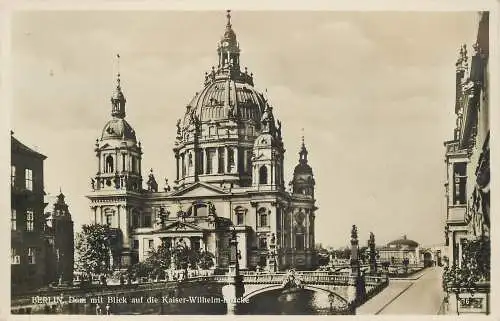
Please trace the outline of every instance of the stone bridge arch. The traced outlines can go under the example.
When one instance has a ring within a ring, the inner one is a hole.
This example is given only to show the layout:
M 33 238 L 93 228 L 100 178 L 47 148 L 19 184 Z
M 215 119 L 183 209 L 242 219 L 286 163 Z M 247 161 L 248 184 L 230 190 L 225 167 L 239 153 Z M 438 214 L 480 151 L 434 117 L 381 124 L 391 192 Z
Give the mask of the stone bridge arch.
M 256 296 L 270 291 L 283 289 L 283 286 L 280 284 L 276 284 L 272 285 L 261 285 L 257 286 L 245 285 L 245 292 L 241 299 L 249 300 Z M 338 299 L 346 305 L 350 304 L 349 303 L 348 298 L 345 297 L 335 291 L 336 290 L 327 286 L 310 285 L 306 284 L 301 289 L 324 293 L 327 295 L 334 295 Z

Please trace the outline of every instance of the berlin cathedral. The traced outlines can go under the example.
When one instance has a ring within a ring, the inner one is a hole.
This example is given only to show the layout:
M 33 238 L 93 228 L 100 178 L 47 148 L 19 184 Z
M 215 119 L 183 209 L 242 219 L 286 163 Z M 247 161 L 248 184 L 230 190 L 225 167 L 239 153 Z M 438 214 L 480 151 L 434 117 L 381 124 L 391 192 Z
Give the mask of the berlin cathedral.
M 143 151 L 132 126 L 127 122 L 125 108 L 126 102 L 118 74 L 116 88 L 111 99 L 111 118 L 104 126 L 101 137 L 96 140 L 97 173 L 91 178 L 92 192 L 87 196 L 90 200 L 91 216 L 95 223 L 106 224 L 116 233 L 112 251 L 114 268 L 124 267 L 146 259 L 149 250 L 163 244 L 173 246 L 179 242 L 197 250 L 211 252 L 214 256 L 216 269 L 228 269 L 230 252 L 229 242 L 233 232 L 237 235 L 240 269 L 253 270 L 259 267 L 281 270 L 289 268 L 310 269 L 314 267 L 315 217 L 316 210 L 314 192 L 315 182 L 312 169 L 308 162 L 308 152 L 303 140 L 292 181 L 287 189 L 284 180 L 284 147 L 280 121 L 274 118 L 273 109 L 263 95 L 254 88 L 253 74 L 240 68 L 240 47 L 231 23 L 229 10 L 224 34 L 217 47 L 218 64 L 205 74 L 204 86 L 186 106 L 184 116 L 177 121 L 175 145 L 173 151 L 176 168 L 176 178 L 171 188 L 168 184 L 160 190 L 152 171 L 143 180 L 141 164 Z

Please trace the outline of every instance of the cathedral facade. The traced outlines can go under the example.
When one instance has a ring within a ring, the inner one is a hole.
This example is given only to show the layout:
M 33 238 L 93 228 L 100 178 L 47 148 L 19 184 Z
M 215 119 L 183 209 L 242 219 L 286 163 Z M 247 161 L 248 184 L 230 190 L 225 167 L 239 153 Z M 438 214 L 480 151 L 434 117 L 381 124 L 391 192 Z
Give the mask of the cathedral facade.
M 254 269 L 258 266 L 276 269 L 294 268 L 309 269 L 314 267 L 315 221 L 315 183 L 312 169 L 308 163 L 308 153 L 303 140 L 299 152 L 299 159 L 287 191 L 284 179 L 284 147 L 280 121 L 274 118 L 273 109 L 263 95 L 254 88 L 254 75 L 240 68 L 240 48 L 231 24 L 231 18 L 228 11 L 225 32 L 217 48 L 218 64 L 205 74 L 204 88 L 198 92 L 185 108 L 184 115 L 177 123 L 173 160 L 176 165 L 176 178 L 172 187 L 168 185 L 160 191 L 152 171 L 143 180 L 141 163 L 143 151 L 133 128 L 125 119 L 126 100 L 118 76 L 116 89 L 111 98 L 111 118 L 104 127 L 101 137 L 96 140 L 95 151 L 97 172 L 91 179 L 92 191 L 88 196 L 91 203 L 91 216 L 96 223 L 107 224 L 115 233 L 116 244 L 113 248 L 113 259 L 115 267 L 124 267 L 145 259 L 149 251 L 163 243 L 170 247 L 181 242 L 194 249 L 211 252 L 215 258 L 215 266 L 221 270 L 228 269 L 231 233 L 236 232 L 240 256 L 239 263 L 241 269 Z

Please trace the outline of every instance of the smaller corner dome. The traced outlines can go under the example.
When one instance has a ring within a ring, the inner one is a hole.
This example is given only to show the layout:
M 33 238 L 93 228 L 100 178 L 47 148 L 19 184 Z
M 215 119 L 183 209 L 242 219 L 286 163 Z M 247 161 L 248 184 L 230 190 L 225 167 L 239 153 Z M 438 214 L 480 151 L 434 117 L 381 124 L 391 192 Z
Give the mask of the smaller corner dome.
M 119 118 L 114 118 L 106 123 L 103 129 L 101 140 L 114 139 L 124 139 L 136 141 L 135 131 L 129 123 L 125 119 Z
M 313 171 L 311 167 L 311 166 L 306 163 L 300 163 L 295 167 L 294 171 L 294 175 L 298 175 L 302 174 L 313 175 Z
M 264 134 L 260 134 L 255 140 L 254 144 L 254 148 L 267 148 L 273 146 L 275 146 L 275 142 L 276 140 L 274 136 L 268 133 L 262 133 Z

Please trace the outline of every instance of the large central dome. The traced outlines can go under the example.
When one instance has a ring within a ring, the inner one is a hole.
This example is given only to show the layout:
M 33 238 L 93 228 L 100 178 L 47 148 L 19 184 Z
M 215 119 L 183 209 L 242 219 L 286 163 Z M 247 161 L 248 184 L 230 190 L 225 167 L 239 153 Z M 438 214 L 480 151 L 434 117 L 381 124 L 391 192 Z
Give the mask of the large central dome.
M 203 89 L 195 94 L 186 107 L 184 115 L 177 122 L 177 132 L 174 149 L 177 166 L 177 177 L 176 181 L 180 186 L 200 181 L 218 185 L 223 188 L 234 186 L 244 187 L 252 185 L 252 165 L 253 149 L 255 140 L 265 130 L 277 132 L 268 102 L 261 93 L 254 88 L 253 74 L 248 72 L 247 68 L 240 68 L 240 47 L 235 33 L 232 28 L 230 12 L 228 11 L 225 30 L 217 46 L 218 64 L 205 73 Z M 275 140 L 276 144 L 281 144 L 281 138 Z
M 186 112 L 182 123 L 183 127 L 188 127 L 192 120 L 198 120 L 202 122 L 221 121 L 225 120 L 252 121 L 258 123 L 265 109 L 266 101 L 261 93 L 254 88 L 253 75 L 247 71 L 247 67 L 243 72 L 240 67 L 240 49 L 230 21 L 230 14 L 227 20 L 226 29 L 217 49 L 218 57 L 218 67 L 212 67 L 211 71 L 205 73 L 204 87 L 201 91 L 196 93 L 194 97 L 187 106 Z
M 240 120 L 252 120 L 258 123 L 265 108 L 265 100 L 262 94 L 256 91 L 252 84 L 247 82 L 242 81 L 245 75 L 243 74 L 236 78 L 224 73 L 219 70 L 214 76 L 214 81 L 208 81 L 202 91 L 195 96 L 188 105 L 184 121 L 185 126 L 193 116 L 203 122 L 223 120 L 234 118 Z

